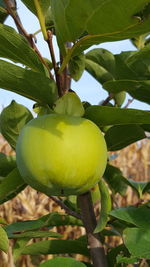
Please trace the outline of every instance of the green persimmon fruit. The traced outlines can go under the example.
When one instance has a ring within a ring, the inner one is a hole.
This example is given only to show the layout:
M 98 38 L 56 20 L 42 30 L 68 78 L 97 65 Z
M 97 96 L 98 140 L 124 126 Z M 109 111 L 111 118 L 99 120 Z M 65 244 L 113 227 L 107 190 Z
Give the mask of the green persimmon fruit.
M 114 99 L 115 103 L 118 107 L 121 107 L 124 102 L 126 98 L 126 92 L 124 91 L 122 91 L 114 95 Z
M 107 150 L 105 141 L 103 135 L 98 127 L 92 121 L 79 117 L 75 117 L 67 115 L 53 114 L 48 114 L 32 120 L 28 123 L 25 126 L 22 130 L 18 139 L 16 150 L 16 157 L 17 163 L 20 173 L 25 181 L 27 183 L 32 187 L 48 195 L 76 195 L 84 193 L 97 184 L 105 171 L 107 159 Z

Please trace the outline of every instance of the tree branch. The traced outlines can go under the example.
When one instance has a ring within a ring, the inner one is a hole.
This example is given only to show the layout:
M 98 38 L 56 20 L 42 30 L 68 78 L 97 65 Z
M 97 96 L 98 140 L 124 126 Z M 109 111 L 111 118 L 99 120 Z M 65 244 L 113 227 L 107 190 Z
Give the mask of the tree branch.
M 47 31 L 48 39 L 47 41 L 46 39 L 49 48 L 52 61 L 55 74 L 56 81 L 58 89 L 58 93 L 60 97 L 63 96 L 64 93 L 63 92 L 62 83 L 62 79 L 60 78 L 62 78 L 60 74 L 58 74 L 58 69 L 59 71 L 58 65 L 57 65 L 54 52 L 53 45 L 52 41 L 53 35 L 51 31 Z
M 128 101 L 126 105 L 125 104 L 124 108 L 128 108 L 130 104 L 134 101 L 134 98 L 130 99 L 128 99 Z
M 81 215 L 67 207 L 63 202 L 63 201 L 58 198 L 54 196 L 50 196 L 50 197 L 56 204 L 57 202 L 57 206 L 58 205 L 63 209 L 67 212 L 66 213 L 74 217 L 76 217 L 76 218 L 81 220 Z
M 106 257 L 105 254 L 104 249 L 99 239 L 99 234 L 95 234 L 93 233 L 97 223 L 95 215 L 92 201 L 90 192 L 88 192 L 84 194 L 78 196 L 78 202 L 81 210 L 81 214 L 83 223 L 86 230 L 87 237 L 88 241 L 88 248 L 89 248 L 94 267 L 107 267 Z
M 104 106 L 108 104 L 109 102 L 113 97 L 112 93 L 111 95 L 110 93 L 109 96 L 103 101 L 101 105 Z

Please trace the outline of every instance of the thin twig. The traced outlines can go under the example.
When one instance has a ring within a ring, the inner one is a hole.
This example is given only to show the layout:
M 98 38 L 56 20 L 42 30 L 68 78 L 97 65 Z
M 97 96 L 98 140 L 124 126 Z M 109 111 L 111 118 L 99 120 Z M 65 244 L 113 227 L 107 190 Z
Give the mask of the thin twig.
M 52 41 L 53 35 L 51 31 L 47 31 L 48 38 L 47 43 L 49 48 L 52 61 L 55 74 L 56 81 L 58 89 L 58 93 L 60 97 L 63 95 L 62 83 L 61 79 L 61 75 L 59 74 L 58 73 L 59 68 L 56 61 L 55 57 L 54 48 L 53 50 L 53 45 Z
M 15 14 L 15 16 L 17 19 L 17 21 L 19 21 L 21 25 L 21 21 L 17 12 L 17 10 L 16 1 L 14 0 L 8 0 L 9 4 L 9 9 L 10 7 L 12 11 L 13 10 Z M 20 28 L 19 26 L 18 28 L 18 22 L 17 24 L 16 20 L 14 20 L 15 23 L 19 33 L 22 34 L 23 34 Z M 7 10 L 8 12 L 8 9 Z
M 6 8 L 8 12 L 13 19 L 17 27 L 18 31 L 22 33 L 22 35 L 24 35 L 26 39 L 27 39 L 31 46 L 31 38 L 30 34 L 27 33 L 23 26 L 19 17 L 20 16 L 16 16 L 16 12 L 14 12 L 14 7 L 12 6 L 12 2 L 9 0 L 4 0 L 5 4 L 6 4 Z
M 111 99 L 112 101 L 113 95 L 112 94 L 108 94 L 110 95 L 103 101 L 101 105 L 104 106 L 108 104 Z
M 74 211 L 69 208 L 68 209 L 68 205 L 67 207 L 63 202 L 63 201 L 58 198 L 54 196 L 50 196 L 51 199 L 56 203 L 63 209 L 67 212 L 66 213 L 74 217 L 76 217 L 76 218 L 81 220 L 81 215 Z
M 128 99 L 128 101 L 126 105 L 125 104 L 124 108 L 128 108 L 130 104 L 134 101 L 134 98 L 130 99 Z
M 88 241 L 88 248 L 89 248 L 94 267 L 107 267 L 107 263 L 105 254 L 104 249 L 101 243 L 99 238 L 99 234 L 97 234 L 93 233 L 97 223 L 95 215 L 92 201 L 90 192 L 88 192 L 84 194 L 78 196 L 78 200 L 79 206 L 81 210 L 81 214 L 83 223 L 86 230 L 87 237 Z
M 70 88 L 70 80 L 71 80 L 68 72 L 68 68 L 66 66 L 63 72 L 64 80 L 63 87 L 65 92 L 67 92 Z
M 4 3 L 5 1 L 7 11 L 13 19 L 16 25 L 19 32 L 20 33 L 24 36 L 29 43 L 30 45 L 34 50 L 43 64 L 45 65 L 49 72 L 49 75 L 51 79 L 54 79 L 53 76 L 50 71 L 48 66 L 40 53 L 33 40 L 34 39 L 32 34 L 28 34 L 26 30 L 24 28 L 18 15 L 18 13 L 17 15 L 15 11 L 14 13 L 14 6 L 13 8 L 12 4 L 10 0 L 4 0 Z

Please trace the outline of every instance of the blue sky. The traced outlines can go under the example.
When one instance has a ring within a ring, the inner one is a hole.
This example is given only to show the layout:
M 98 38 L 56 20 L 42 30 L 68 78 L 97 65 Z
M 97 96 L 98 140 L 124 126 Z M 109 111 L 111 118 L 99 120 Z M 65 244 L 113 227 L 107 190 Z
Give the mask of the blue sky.
M 107 97 L 107 92 L 103 90 L 98 82 L 93 78 L 85 71 L 83 75 L 80 80 L 81 81 L 76 82 L 72 81 L 72 89 L 77 92 L 81 99 L 82 100 L 90 102 L 92 104 L 97 104 L 101 101 Z M 18 12 L 20 16 L 22 22 L 24 26 L 28 33 L 33 33 L 37 31 L 40 27 L 37 19 L 32 13 L 28 11 L 21 1 L 17 1 L 18 5 Z M 0 94 L 1 94 L 0 101 L 0 109 L 8 105 L 14 98 L 17 102 L 26 106 L 31 110 L 34 102 L 27 99 L 16 94 L 1 89 Z M 97 47 L 101 47 L 106 49 L 110 51 L 115 54 L 122 52 L 122 51 L 135 50 L 134 46 L 133 46 L 129 40 L 116 42 L 108 43 L 104 43 L 98 46 L 95 46 L 91 48 Z M 40 51 L 43 56 L 49 58 L 49 53 L 48 48 L 46 42 L 42 39 L 42 34 L 37 34 L 37 45 Z M 134 100 L 134 102 L 130 106 L 130 108 L 145 109 L 149 109 L 149 105 L 142 103 L 138 101 Z M 8 18 L 6 22 L 7 25 L 14 27 L 14 23 L 12 19 Z M 58 49 L 54 40 L 56 55 L 58 54 Z M 127 96 L 126 101 L 131 97 Z

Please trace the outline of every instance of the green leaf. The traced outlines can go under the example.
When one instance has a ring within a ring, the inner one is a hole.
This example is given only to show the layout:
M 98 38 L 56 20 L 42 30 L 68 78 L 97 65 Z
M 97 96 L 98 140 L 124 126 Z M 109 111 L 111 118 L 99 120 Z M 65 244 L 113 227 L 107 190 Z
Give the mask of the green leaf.
M 145 130 L 143 131 L 150 132 L 150 125 L 148 124 L 144 124 L 140 126 Z
M 130 256 L 128 251 L 126 247 L 125 248 L 124 244 L 122 244 L 109 250 L 107 256 L 109 267 L 113 267 L 116 266 L 117 261 L 117 257 L 118 255 L 125 256 Z
M 135 181 L 131 179 L 127 179 L 126 178 L 125 183 L 130 186 L 134 189 L 135 189 L 138 194 L 141 199 L 142 197 L 142 195 L 146 192 L 148 192 L 150 186 L 150 182 L 145 182 Z
M 21 0 L 25 5 L 32 13 L 36 15 L 36 9 L 34 5 L 34 1 L 28 0 Z
M 50 214 L 46 215 L 36 220 L 30 220 L 17 222 L 10 224 L 6 226 L 5 227 L 6 233 L 7 231 L 8 236 L 12 236 L 10 235 L 23 231 L 32 231 L 40 228 L 45 227 L 47 226 L 47 222 L 49 215 Z
M 114 56 L 112 53 L 107 50 L 100 48 L 98 49 L 94 49 L 87 53 L 86 56 L 86 69 L 96 80 L 102 84 L 110 80 L 119 79 L 138 79 L 138 77 L 136 73 L 130 68 L 129 67 L 122 56 L 122 53 Z
M 4 251 L 6 254 L 8 252 L 9 244 L 8 238 L 6 233 L 4 229 L 0 226 L 0 250 Z
M 112 0 L 108 1 L 104 0 L 102 1 L 97 1 L 95 0 L 91 2 L 90 0 L 82 2 L 73 0 L 69 2 L 66 8 L 66 17 L 71 23 L 69 24 L 70 34 L 73 40 L 80 36 L 84 31 L 87 31 L 89 35 L 95 35 L 102 38 L 106 41 L 115 40 L 121 38 L 125 38 L 123 37 L 129 38 L 130 34 L 132 38 L 135 34 L 139 35 L 138 29 L 140 33 L 140 26 L 142 26 L 142 22 L 137 19 L 134 15 L 143 9 L 145 4 L 147 4 L 147 0 L 137 0 L 132 2 L 128 0 L 125 2 L 121 0 L 118 0 L 114 3 Z M 72 30 L 71 26 L 74 25 Z M 121 16 L 123 12 L 124 16 Z M 83 16 L 84 18 L 84 23 L 83 20 Z
M 147 39 L 148 34 L 144 34 L 140 35 L 136 37 L 130 39 L 130 40 L 135 47 L 140 50 L 141 49 L 146 45 L 148 40 Z M 149 7 L 148 5 L 147 12 L 149 8 Z
M 81 262 L 78 261 L 72 258 L 66 257 L 57 257 L 55 258 L 54 258 L 50 260 L 48 260 L 38 266 L 39 267 L 57 267 L 55 266 L 60 267 L 64 266 L 67 267 L 85 267 L 86 265 Z
M 86 59 L 85 62 L 85 68 L 88 73 L 93 76 L 96 80 L 102 84 L 105 83 L 105 82 L 113 79 L 112 75 L 104 68 L 98 64 L 93 61 L 89 59 Z
M 127 39 L 149 32 L 150 17 L 145 13 L 141 20 L 139 13 L 144 9 L 147 4 L 147 0 L 132 0 L 134 1 L 126 0 L 127 1 L 119 0 L 114 1 L 112 0 L 100 0 L 102 1 L 94 0 L 86 0 L 82 1 L 78 0 L 63 0 L 63 10 L 58 11 L 59 17 L 59 38 L 61 38 L 61 43 L 65 43 L 67 41 L 71 41 L 75 42 L 74 46 L 72 48 L 67 56 L 67 60 L 65 59 L 66 63 L 71 56 L 76 55 L 86 49 L 92 45 L 97 44 L 104 42 L 116 41 L 120 40 Z M 62 30 L 65 25 L 65 31 Z M 52 3 L 58 1 L 53 0 Z M 64 34 L 60 35 L 61 31 Z M 77 42 L 74 40 L 78 40 Z
M 120 236 L 119 232 L 118 231 L 114 229 L 109 229 L 111 230 L 104 229 L 101 233 L 101 235 L 105 236 L 109 236 L 107 237 L 112 236 Z
M 26 39 L 21 35 L 16 32 L 12 27 L 6 25 L 0 24 L 0 57 L 6 58 L 11 60 L 17 63 L 20 63 L 34 70 L 34 71 L 45 72 L 44 66 L 35 52 L 30 46 Z
M 0 184 L 0 204 L 1 204 L 13 198 L 14 197 L 25 188 L 26 185 L 22 179 L 17 168 L 15 168 L 4 178 Z
M 150 182 L 147 182 L 144 188 L 143 189 L 142 193 L 144 193 L 149 192 L 150 194 Z
M 113 79 L 113 76 L 115 76 L 115 70 L 116 64 L 114 55 L 109 51 L 105 49 L 101 48 L 95 48 L 86 53 L 86 59 L 87 59 L 97 64 L 105 69 Z
M 136 109 L 125 109 L 113 107 L 103 106 L 94 105 L 89 107 L 85 110 L 85 113 L 84 117 L 91 120 L 99 126 L 114 125 L 137 124 L 150 124 L 150 112 L 148 111 L 144 111 Z
M 120 53 L 119 56 L 127 65 L 127 62 L 128 58 L 138 52 L 136 51 L 124 51 Z
M 125 257 L 121 255 L 118 255 L 117 258 L 117 263 L 125 263 L 129 264 L 138 263 L 138 259 L 135 257 L 130 256 L 132 257 Z
M 35 6 L 34 5 L 34 1 L 28 0 L 21 0 L 26 6 L 30 11 L 36 15 L 37 15 L 36 12 Z M 49 9 L 50 4 L 50 0 L 39 0 L 42 10 L 43 14 L 46 14 L 48 7 Z
M 5 219 L 1 217 L 0 218 L 0 224 L 7 225 L 7 223 Z
M 118 93 L 122 91 L 126 91 L 127 92 L 134 98 L 140 101 L 142 101 L 146 103 L 150 104 L 150 80 L 139 81 L 137 80 L 119 80 L 115 81 L 110 81 L 106 82 L 103 84 L 103 88 L 107 90 L 108 92 L 113 93 Z
M 70 209 L 78 212 L 79 210 L 78 211 L 77 200 L 77 196 L 73 195 L 69 195 L 71 196 L 67 196 L 64 201 L 63 201 L 66 206 L 70 208 Z
M 107 145 L 108 151 L 114 151 L 119 150 L 133 143 L 146 137 L 144 130 L 138 125 L 117 125 L 113 126 L 106 131 L 105 138 Z
M 8 234 L 8 238 L 11 239 L 29 238 L 31 239 L 34 238 L 42 238 L 47 237 L 58 238 L 62 237 L 62 235 L 58 233 L 47 231 L 30 231 L 26 232 L 18 234 Z
M 141 79 L 150 79 L 150 60 L 149 56 L 150 50 L 150 44 L 147 44 L 145 47 L 134 53 L 134 54 L 127 58 L 126 63 L 127 61 L 128 66 L 136 72 Z
M 25 69 L 22 68 L 8 62 L 6 62 L 2 60 L 0 60 L 0 88 L 11 91 L 31 99 L 36 102 L 43 103 L 51 105 L 53 104 L 57 97 L 56 85 L 54 81 L 47 78 L 44 74 Z
M 100 48 L 96 49 L 94 49 L 86 53 L 86 57 L 85 66 L 87 71 L 99 82 L 103 84 L 105 82 L 109 80 L 112 80 L 114 75 L 115 75 L 115 59 L 112 53 L 107 50 Z
M 93 188 L 92 187 L 90 191 L 91 195 L 93 204 L 98 203 L 96 202 L 100 201 L 101 197 L 100 193 L 99 186 L 97 183 Z
M 43 216 L 40 218 L 36 220 L 30 220 L 26 221 L 18 222 L 5 226 L 5 229 L 8 234 L 9 235 L 13 233 L 15 233 L 23 231 L 31 231 L 45 227 L 49 227 L 50 228 L 55 226 L 72 225 L 83 226 L 82 221 L 71 216 L 63 214 L 60 214 L 56 212 L 54 212 Z
M 67 41 L 71 41 L 70 38 L 68 28 L 68 24 L 69 24 L 66 19 L 65 14 L 65 9 L 69 1 L 70 0 L 60 0 L 54 1 L 56 0 L 51 0 L 51 6 L 53 17 L 55 30 L 56 32 L 57 41 L 59 46 L 61 50 L 61 52 L 63 56 L 66 55 L 66 51 L 64 43 Z
M 38 103 L 35 103 L 33 106 L 33 111 L 37 114 L 39 115 L 37 116 L 42 116 L 47 114 L 51 114 L 55 112 L 50 108 L 48 104 L 46 105 L 42 105 Z
M 47 254 L 57 254 L 74 253 L 81 254 L 87 256 L 89 255 L 89 252 L 87 248 L 87 244 L 83 243 L 85 242 L 74 240 L 45 240 L 47 241 L 42 241 L 34 243 L 25 247 L 23 250 L 22 254 L 30 255 Z
M 47 10 L 45 17 L 45 24 L 47 29 L 50 30 L 48 29 L 53 30 L 54 34 L 55 33 L 54 24 L 52 10 L 50 6 Z
M 82 103 L 80 99 L 76 93 L 72 92 L 68 92 L 57 100 L 54 105 L 54 111 L 59 114 L 64 114 L 77 117 L 83 116 L 84 112 L 84 108 Z
M 8 15 L 7 11 L 6 10 L 6 9 L 1 6 L 1 1 L 0 4 L 0 23 L 4 23 L 4 22 L 6 19 Z
M 10 105 L 3 109 L 2 113 L 0 115 L 0 128 L 1 132 L 4 137 L 12 147 L 14 149 L 15 149 L 17 140 L 19 136 L 21 130 L 26 123 L 32 119 L 33 119 L 33 117 L 30 111 L 24 106 L 19 104 L 13 100 Z
M 122 58 L 123 57 L 119 54 L 117 55 L 115 55 L 115 64 L 116 62 L 115 69 L 115 76 L 116 80 L 121 79 L 119 80 L 124 79 L 129 79 L 127 80 L 133 79 L 131 80 L 139 79 L 138 75 L 134 72 L 135 71 L 131 69 Z
M 104 179 L 101 179 L 98 184 L 99 186 L 100 193 L 101 197 L 101 206 L 100 217 L 98 221 L 97 225 L 94 231 L 94 233 L 97 233 L 102 231 L 105 227 L 109 219 L 109 213 L 111 210 L 111 199 L 109 191 L 107 186 L 103 180 Z
M 136 207 L 128 206 L 130 207 L 119 208 L 115 209 L 110 212 L 110 215 L 114 217 L 124 221 L 128 223 L 130 223 L 138 227 L 143 228 L 149 228 L 150 222 L 150 215 L 149 208 L 145 206 Z
M 4 23 L 6 18 L 8 17 L 8 13 L 6 9 L 6 6 L 4 0 L 0 0 L 0 23 Z M 11 9 L 12 7 L 15 12 L 17 8 L 16 1 L 15 0 L 11 0 L 9 1 L 11 5 Z
M 125 195 L 127 188 L 127 186 L 125 182 L 124 183 L 125 178 L 123 177 L 122 172 L 118 168 L 108 164 L 107 165 L 104 175 L 104 178 L 108 184 L 110 188 L 113 192 L 115 195 L 117 192 L 120 193 L 121 195 Z
M 1 176 L 5 176 L 9 174 L 16 166 L 16 156 L 8 156 L 2 153 L 0 153 L 0 174 Z
M 127 248 L 131 254 L 131 255 L 135 257 L 142 258 L 150 259 L 150 228 L 148 227 L 147 229 L 135 228 L 127 228 L 124 230 L 123 237 L 125 244 Z
M 79 54 L 81 55 L 78 55 L 74 57 L 73 56 L 69 62 L 69 69 L 71 77 L 76 81 L 78 81 L 81 77 L 83 73 L 83 72 L 85 69 L 85 58 L 84 54 Z
M 4 8 L 6 7 L 5 2 L 4 4 L 4 0 L 0 0 L 0 6 Z
M 23 250 L 29 241 L 31 239 L 27 238 L 24 238 L 20 239 L 16 241 L 14 246 L 13 249 L 13 257 L 15 263 L 17 260 L 20 256 Z

